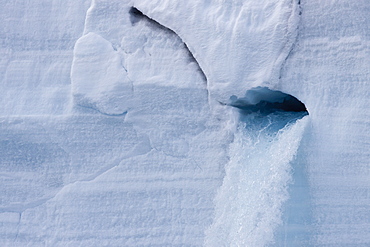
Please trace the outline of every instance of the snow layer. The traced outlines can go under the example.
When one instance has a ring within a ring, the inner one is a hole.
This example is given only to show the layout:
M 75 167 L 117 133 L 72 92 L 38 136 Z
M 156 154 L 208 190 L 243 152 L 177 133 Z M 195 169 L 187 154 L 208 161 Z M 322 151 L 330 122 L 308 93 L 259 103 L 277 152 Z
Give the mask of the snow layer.
M 0 118 L 0 244 L 6 246 L 307 246 L 366 246 L 370 244 L 369 193 L 369 100 L 369 4 L 365 1 L 295 1 L 288 0 L 238 1 L 99 0 L 87 1 L 1 1 L 0 15 L 4 23 L 0 32 L 1 49 L 0 68 L 1 105 Z M 291 94 L 305 103 L 310 115 L 269 135 L 254 122 L 244 125 L 233 107 L 225 105 L 232 95 L 243 97 L 247 90 L 257 86 L 265 86 Z
M 22 1 L 18 2 L 1 0 L 0 16 L 3 21 L 0 31 L 0 78 L 1 102 L 0 114 L 4 116 L 17 115 L 64 114 L 71 103 L 70 74 L 73 48 L 76 41 L 81 35 L 83 30 L 86 11 L 90 4 L 89 0 L 76 1 L 70 0 L 60 0 Z

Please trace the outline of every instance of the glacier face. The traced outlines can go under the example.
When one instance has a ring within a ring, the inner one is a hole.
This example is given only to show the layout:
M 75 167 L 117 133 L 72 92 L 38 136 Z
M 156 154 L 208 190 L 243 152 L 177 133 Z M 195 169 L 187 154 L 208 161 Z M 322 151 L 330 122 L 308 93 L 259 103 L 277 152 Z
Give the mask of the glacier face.
M 370 238 L 368 227 L 369 221 L 368 213 L 370 209 L 369 186 L 369 110 L 366 106 L 369 101 L 369 42 L 370 34 L 368 29 L 369 21 L 367 15 L 370 5 L 365 1 L 352 2 L 340 1 L 322 3 L 321 1 L 302 1 L 302 14 L 299 34 L 297 42 L 282 71 L 282 78 L 279 88 L 296 96 L 305 103 L 310 113 L 311 122 L 303 139 L 301 149 L 298 154 L 307 177 L 306 181 L 298 182 L 295 193 L 297 201 L 291 201 L 288 205 L 286 220 L 294 231 L 307 232 L 299 237 L 292 235 L 285 237 L 293 241 L 300 238 L 316 246 L 365 246 L 369 244 Z M 305 225 L 299 226 L 304 214 L 308 216 Z M 306 191 L 311 197 L 301 197 L 298 191 Z M 297 210 L 305 213 L 297 217 L 293 216 Z M 305 202 L 310 202 L 310 207 L 299 202 L 300 198 Z M 308 189 L 301 188 L 308 183 Z M 285 238 L 282 232 L 281 237 Z
M 369 111 L 366 106 L 369 100 L 369 22 L 367 16 L 370 6 L 366 1 L 258 1 L 210 1 L 121 0 L 9 2 L 2 0 L 0 14 L 4 22 L 0 35 L 2 56 L 0 60 L 1 90 L 0 131 L 0 244 L 7 246 L 318 246 L 365 246 L 370 243 L 369 220 Z M 267 87 L 291 94 L 305 103 L 310 115 L 271 132 L 264 124 L 273 120 L 273 116 L 263 116 L 259 123 L 250 115 L 240 117 L 239 112 L 226 104 L 232 95 L 241 99 L 249 89 L 258 86 Z

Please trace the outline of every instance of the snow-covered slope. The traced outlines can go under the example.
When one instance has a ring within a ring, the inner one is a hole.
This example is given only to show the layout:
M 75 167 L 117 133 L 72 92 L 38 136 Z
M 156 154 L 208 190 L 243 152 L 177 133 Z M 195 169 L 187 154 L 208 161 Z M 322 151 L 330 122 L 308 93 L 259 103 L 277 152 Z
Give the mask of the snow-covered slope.
M 0 16 L 3 21 L 0 37 L 1 44 L 0 73 L 1 102 L 0 119 L 0 245 L 9 246 L 365 246 L 370 244 L 369 223 L 370 148 L 369 141 L 369 54 L 369 4 L 365 1 L 301 1 L 297 0 L 227 1 L 190 0 L 186 1 L 151 0 L 7 1 L 1 0 Z M 233 106 L 233 100 L 249 96 L 247 90 L 259 86 L 267 87 L 291 94 L 304 102 L 310 115 L 302 118 L 288 114 L 246 114 L 248 106 Z

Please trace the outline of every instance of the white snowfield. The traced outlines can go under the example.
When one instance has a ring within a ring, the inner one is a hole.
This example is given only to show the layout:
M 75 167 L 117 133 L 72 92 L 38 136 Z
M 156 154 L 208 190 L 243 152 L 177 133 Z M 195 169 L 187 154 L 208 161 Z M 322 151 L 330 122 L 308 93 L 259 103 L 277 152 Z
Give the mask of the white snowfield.
M 195 0 L 181 1 L 159 0 L 60 0 L 14 1 L 0 0 L 0 104 L 0 246 L 332 246 L 370 246 L 370 240 L 370 64 L 370 2 L 342 0 L 325 1 L 313 0 L 229 0 Z M 305 104 L 309 115 L 297 120 L 284 120 L 289 115 L 246 113 L 245 106 L 232 107 L 230 101 L 243 98 L 248 90 L 259 86 L 293 95 Z

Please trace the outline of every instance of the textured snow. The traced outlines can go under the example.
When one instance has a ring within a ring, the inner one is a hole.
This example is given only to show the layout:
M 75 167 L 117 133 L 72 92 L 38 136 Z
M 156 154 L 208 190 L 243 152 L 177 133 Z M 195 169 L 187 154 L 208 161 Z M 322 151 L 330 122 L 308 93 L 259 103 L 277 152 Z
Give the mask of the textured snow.
M 74 97 L 74 101 L 77 105 L 96 109 L 102 113 L 110 115 L 119 115 L 125 113 L 129 107 L 131 102 L 133 86 L 131 81 L 128 77 L 127 72 L 121 64 L 121 58 L 116 50 L 115 51 L 110 43 L 99 35 L 91 32 L 79 39 L 76 43 L 74 51 L 74 59 L 72 64 L 71 77 L 72 89 Z
M 207 1 L 141 1 L 134 1 L 134 5 L 150 17 L 175 31 L 185 42 L 207 76 L 211 95 L 218 100 L 225 101 L 232 95 L 242 96 L 246 90 L 254 86 L 269 85 L 278 81 L 281 65 L 289 52 L 296 37 L 299 10 L 297 1 L 284 0 L 278 1 L 250 1 L 236 0 L 227 2 L 221 0 L 211 4 Z
M 368 246 L 370 242 L 370 179 L 370 123 L 369 100 L 370 56 L 369 3 L 365 1 L 300 1 L 296 0 L 226 1 L 191 0 L 187 1 L 152 0 L 64 0 L 12 1 L 0 0 L 2 25 L 0 32 L 0 181 L 0 246 Z M 290 94 L 303 102 L 310 114 L 302 118 L 291 113 L 274 113 L 270 115 L 244 114 L 231 105 L 233 99 L 243 99 L 254 87 L 264 87 Z
M 292 199 L 287 208 L 286 221 L 289 228 L 281 230 L 282 245 L 284 241 L 297 243 L 302 241 L 315 246 L 365 246 L 370 244 L 369 218 L 368 213 L 370 209 L 369 185 L 370 165 L 369 143 L 370 114 L 368 106 L 369 101 L 370 55 L 369 45 L 370 38 L 368 14 L 370 6 L 367 1 L 348 2 L 344 1 L 327 2 L 315 1 L 303 1 L 300 31 L 297 42 L 282 72 L 282 78 L 279 88 L 294 95 L 304 102 L 310 113 L 311 122 L 302 141 L 297 166 L 306 178 L 297 175 L 297 187 L 292 190 Z M 301 195 L 306 192 L 309 196 Z

